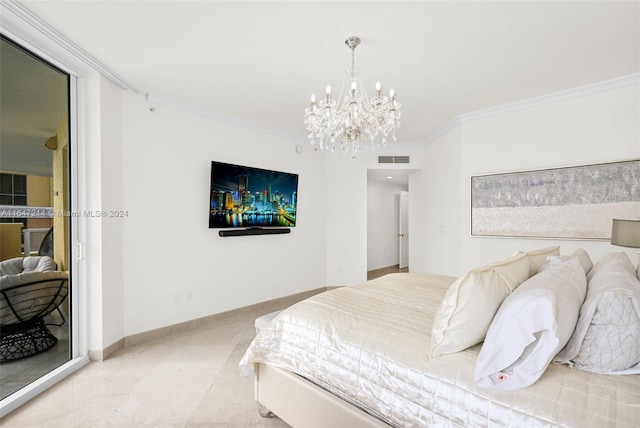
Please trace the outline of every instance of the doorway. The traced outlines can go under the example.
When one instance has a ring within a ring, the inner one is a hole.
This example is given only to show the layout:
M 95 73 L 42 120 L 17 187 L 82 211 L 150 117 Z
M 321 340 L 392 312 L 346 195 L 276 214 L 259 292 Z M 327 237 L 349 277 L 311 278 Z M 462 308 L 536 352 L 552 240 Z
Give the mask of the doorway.
M 5 36 L 0 35 L 0 93 L 0 207 L 0 231 L 2 238 L 0 261 L 5 266 L 13 266 L 0 272 L 4 279 L 14 273 L 11 269 L 19 269 L 23 277 L 31 279 L 12 285 L 11 292 L 2 293 L 0 312 L 2 339 L 0 351 L 0 400 L 4 400 L 72 360 L 72 327 L 74 316 L 72 309 L 70 243 L 71 235 L 69 217 L 71 196 L 70 173 L 69 115 L 71 110 L 70 93 L 70 75 L 20 46 Z M 48 308 L 34 313 L 21 312 L 11 299 L 32 299 L 34 309 L 41 303 Z M 53 277 L 58 278 L 55 283 L 47 282 Z
M 391 272 L 408 272 L 408 241 L 409 237 L 408 210 L 408 178 L 412 170 L 402 169 L 369 169 L 367 177 L 367 279 L 373 279 Z

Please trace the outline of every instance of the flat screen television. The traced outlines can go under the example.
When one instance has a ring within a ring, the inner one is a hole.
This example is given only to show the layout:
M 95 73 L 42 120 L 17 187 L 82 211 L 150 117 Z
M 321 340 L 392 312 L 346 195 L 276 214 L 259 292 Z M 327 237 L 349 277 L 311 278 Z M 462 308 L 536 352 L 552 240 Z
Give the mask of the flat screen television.
M 209 209 L 209 228 L 249 228 L 294 227 L 296 222 L 298 175 L 296 174 L 212 161 L 211 166 L 210 200 Z

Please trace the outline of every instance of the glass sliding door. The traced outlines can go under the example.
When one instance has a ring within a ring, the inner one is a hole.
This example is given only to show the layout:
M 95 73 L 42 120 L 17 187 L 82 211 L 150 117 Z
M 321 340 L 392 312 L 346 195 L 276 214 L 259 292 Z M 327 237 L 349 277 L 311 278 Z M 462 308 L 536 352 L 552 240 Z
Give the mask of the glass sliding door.
M 8 397 L 71 360 L 73 315 L 72 310 L 70 242 L 71 237 L 70 210 L 70 141 L 69 137 L 70 91 L 70 75 L 24 49 L 9 39 L 0 35 L 0 337 L 0 400 Z

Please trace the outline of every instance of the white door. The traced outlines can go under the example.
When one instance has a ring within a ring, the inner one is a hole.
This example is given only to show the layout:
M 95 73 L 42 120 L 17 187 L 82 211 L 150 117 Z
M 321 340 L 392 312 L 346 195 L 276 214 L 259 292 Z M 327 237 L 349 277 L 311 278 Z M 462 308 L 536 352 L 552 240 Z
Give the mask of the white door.
M 399 220 L 398 236 L 399 240 L 399 268 L 404 268 L 408 267 L 409 254 L 408 249 L 408 215 L 409 193 L 406 191 L 401 191 L 400 195 L 399 212 L 398 216 Z

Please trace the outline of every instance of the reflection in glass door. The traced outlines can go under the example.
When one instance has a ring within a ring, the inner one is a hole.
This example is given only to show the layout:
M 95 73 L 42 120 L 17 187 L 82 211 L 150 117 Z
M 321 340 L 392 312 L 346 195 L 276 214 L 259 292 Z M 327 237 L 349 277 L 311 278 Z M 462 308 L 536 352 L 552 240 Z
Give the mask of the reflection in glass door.
M 70 239 L 69 132 L 69 75 L 22 48 L 3 36 L 0 37 L 0 181 L 0 401 L 71 360 L 71 326 L 72 322 L 69 243 Z

